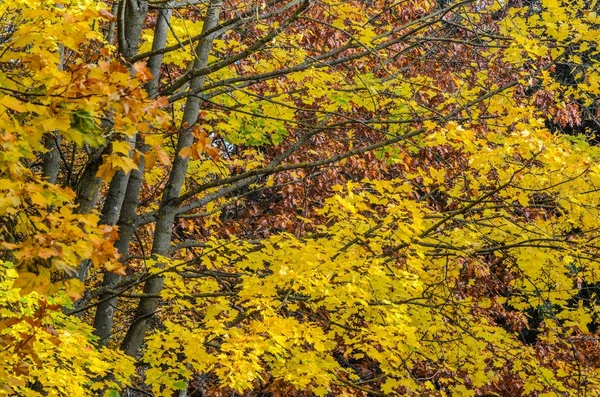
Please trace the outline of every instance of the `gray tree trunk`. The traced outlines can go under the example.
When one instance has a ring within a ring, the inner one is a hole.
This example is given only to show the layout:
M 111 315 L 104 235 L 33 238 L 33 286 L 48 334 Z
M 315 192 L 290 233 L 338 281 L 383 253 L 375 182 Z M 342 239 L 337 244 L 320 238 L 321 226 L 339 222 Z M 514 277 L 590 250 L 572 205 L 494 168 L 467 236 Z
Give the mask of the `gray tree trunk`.
M 77 184 L 76 191 L 77 194 L 75 202 L 78 206 L 76 211 L 81 214 L 89 212 L 95 208 L 99 198 L 99 192 L 101 185 L 101 179 L 96 176 L 98 170 L 102 162 L 102 155 L 106 153 L 107 146 L 104 146 L 97 149 L 92 155 L 80 179 Z
M 60 153 L 60 146 L 61 138 L 60 133 L 56 132 L 54 133 L 47 133 L 44 138 L 44 146 L 48 151 L 43 155 L 42 174 L 45 179 L 50 183 L 55 184 L 60 170 L 60 162 L 61 158 Z M 59 63 L 57 66 L 59 70 L 63 70 L 64 66 L 64 46 L 60 44 L 58 49 L 59 53 Z
M 106 36 L 106 40 L 109 44 L 113 44 L 115 38 L 115 34 L 116 22 L 112 21 L 109 24 Z M 111 14 L 116 16 L 118 12 L 119 4 L 119 3 L 115 1 L 111 9 Z
M 119 50 L 122 55 L 128 60 L 137 54 L 138 47 L 144 20 L 148 10 L 148 2 L 144 0 L 119 0 L 117 20 L 118 25 L 117 27 Z
M 171 236 L 177 208 L 172 203 L 179 195 L 184 182 L 188 166 L 188 157 L 182 157 L 178 155 L 182 149 L 191 146 L 194 138 L 192 127 L 197 121 L 201 104 L 196 97 L 190 96 L 187 101 L 182 120 L 182 129 L 179 137 L 175 159 L 163 197 L 156 223 L 152 250 L 153 254 L 166 256 L 170 254 Z M 135 356 L 142 344 L 147 327 L 159 304 L 159 298 L 142 298 L 139 303 L 134 319 L 121 346 L 127 355 Z M 214 35 L 210 35 L 198 43 L 196 50 L 196 58 L 193 65 L 193 69 L 200 69 L 207 65 Z M 217 26 L 221 9 L 222 0 L 211 0 L 203 26 L 203 31 L 207 31 Z M 144 294 L 157 295 L 162 291 L 164 281 L 162 277 L 156 277 L 147 281 L 144 286 Z M 204 77 L 200 76 L 191 80 L 190 85 L 191 90 L 201 87 L 204 82 Z
M 143 23 L 148 9 L 148 3 L 144 0 L 121 0 L 117 9 L 119 13 L 118 20 L 119 50 L 126 59 L 133 56 L 137 53 Z M 104 203 L 102 211 L 101 224 L 110 225 L 115 225 L 118 220 L 128 181 L 129 175 L 119 171 L 115 175 L 111 181 L 108 193 Z M 79 213 L 90 212 L 96 205 L 102 181 L 96 175 L 98 169 L 102 162 L 102 155 L 96 157 L 90 167 L 84 174 L 83 183 L 78 186 L 78 195 Z M 78 270 L 78 277 L 84 283 L 90 265 L 90 261 L 83 261 Z M 134 145 L 135 137 L 129 141 Z
M 163 9 L 160 9 L 155 28 L 153 40 L 152 51 L 153 51 L 165 48 L 168 33 L 170 20 L 173 12 L 173 8 Z M 156 54 L 158 55 L 151 56 L 147 64 L 148 67 L 152 73 L 153 79 L 146 84 L 146 89 L 150 98 L 153 98 L 157 96 L 160 82 L 160 71 L 164 54 Z
M 142 156 L 137 170 L 132 171 L 128 181 L 118 223 L 119 229 L 119 238 L 115 244 L 119 253 L 123 255 L 123 261 L 127 259 L 128 248 L 136 229 L 137 210 L 139 202 L 139 196 L 141 189 L 145 164 L 143 156 Z M 104 346 L 109 342 L 113 327 L 115 311 L 118 303 L 118 297 L 107 294 L 100 297 L 101 302 L 97 307 L 94 322 L 94 334 L 100 337 L 99 344 Z M 172 14 L 172 9 L 162 9 L 159 13 L 155 30 L 152 50 L 161 49 L 165 46 L 169 29 L 168 25 Z M 146 88 L 151 98 L 155 96 L 158 89 L 160 70 L 163 54 L 150 57 L 148 64 L 154 79 L 147 83 Z M 114 273 L 105 271 L 103 281 L 103 286 L 107 286 L 118 282 L 121 277 Z M 146 149 L 140 137 L 138 136 L 137 147 L 140 152 L 144 153 Z
M 115 244 L 119 253 L 123 255 L 123 261 L 126 260 L 129 245 L 136 229 L 137 210 L 139 202 L 139 195 L 143 180 L 143 175 L 145 164 L 142 156 L 137 170 L 133 170 L 130 175 L 118 222 L 119 230 L 119 238 Z M 106 294 L 99 297 L 101 302 L 97 307 L 94 322 L 94 334 L 100 337 L 99 345 L 105 345 L 109 342 L 112 331 L 114 319 L 114 315 L 117 305 L 117 297 L 110 294 Z M 104 271 L 103 286 L 107 286 L 115 283 L 120 280 L 120 276 L 112 272 Z M 141 149 L 141 144 L 137 147 Z
M 126 174 L 122 171 L 118 171 L 111 181 L 109 188 L 102 210 L 100 224 L 107 225 L 115 225 L 118 221 L 130 173 Z M 84 283 L 92 261 L 86 260 L 80 266 L 78 270 L 78 279 Z
M 61 136 L 57 133 L 51 134 L 49 133 L 44 136 L 44 145 L 47 151 L 43 156 L 42 173 L 43 177 L 50 183 L 55 184 L 60 170 L 60 144 Z

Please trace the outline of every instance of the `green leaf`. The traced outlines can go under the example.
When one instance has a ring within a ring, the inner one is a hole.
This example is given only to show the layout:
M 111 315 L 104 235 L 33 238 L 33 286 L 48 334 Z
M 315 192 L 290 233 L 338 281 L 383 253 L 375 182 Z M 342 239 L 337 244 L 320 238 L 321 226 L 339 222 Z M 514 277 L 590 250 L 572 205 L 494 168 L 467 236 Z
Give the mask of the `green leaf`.
M 186 381 L 177 381 L 172 384 L 173 389 L 178 390 L 184 390 L 186 389 L 188 385 Z

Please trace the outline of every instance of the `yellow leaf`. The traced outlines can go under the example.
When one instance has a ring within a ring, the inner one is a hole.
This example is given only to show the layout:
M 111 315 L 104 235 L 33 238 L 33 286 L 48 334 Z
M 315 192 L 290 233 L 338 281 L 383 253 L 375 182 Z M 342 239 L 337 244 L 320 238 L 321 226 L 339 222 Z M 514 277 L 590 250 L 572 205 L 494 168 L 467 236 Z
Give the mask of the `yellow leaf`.
M 112 152 L 115 153 L 119 153 L 128 156 L 131 149 L 131 146 L 129 142 L 125 141 L 113 141 L 112 144 Z
M 70 297 L 73 302 L 79 299 L 83 296 L 84 289 L 84 285 L 78 278 L 72 278 L 68 280 L 67 279 L 64 283 L 66 295 Z
M 25 295 L 33 291 L 43 294 L 48 293 L 51 286 L 50 272 L 46 269 L 40 269 L 40 275 L 34 273 L 28 272 L 21 272 L 16 280 L 14 281 L 13 288 L 20 289 L 20 294 Z
M 24 106 L 22 102 L 15 98 L 11 96 L 7 95 L 5 95 L 0 101 L 1 104 L 10 109 L 14 110 L 18 112 L 23 112 L 27 111 L 26 107 Z

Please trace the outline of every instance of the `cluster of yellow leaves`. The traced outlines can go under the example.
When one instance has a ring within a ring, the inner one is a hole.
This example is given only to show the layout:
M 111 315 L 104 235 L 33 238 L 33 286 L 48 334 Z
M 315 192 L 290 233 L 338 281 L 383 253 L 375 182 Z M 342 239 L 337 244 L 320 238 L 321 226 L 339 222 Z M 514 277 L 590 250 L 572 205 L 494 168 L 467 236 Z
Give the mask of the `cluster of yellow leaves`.
M 599 211 L 600 151 L 584 143 L 554 136 L 544 127 L 545 113 L 535 106 L 514 106 L 515 89 L 490 98 L 488 111 L 497 116 L 493 131 L 481 126 L 478 109 L 472 109 L 473 122 L 464 125 L 425 123 L 428 132 L 417 142 L 430 150 L 453 150 L 467 166 L 455 169 L 447 164 L 417 170 L 395 180 L 350 182 L 325 203 L 321 213 L 328 221 L 315 236 L 274 235 L 261 242 L 260 247 L 236 245 L 233 251 L 227 241 L 211 240 L 202 259 L 208 274 L 192 283 L 176 275 L 168 277 L 165 298 L 172 300 L 179 317 L 148 338 L 148 380 L 157 395 L 180 387 L 192 373 L 214 373 L 222 385 L 241 392 L 255 388 L 261 381 L 274 379 L 323 396 L 335 386 L 361 380 L 351 366 L 342 366 L 343 359 L 355 362 L 365 359 L 375 362 L 381 374 L 381 392 L 397 395 L 431 393 L 438 387 L 440 395 L 476 395 L 482 388 L 502 382 L 503 375 L 522 381 L 524 393 L 578 395 L 577 378 L 585 377 L 588 394 L 600 390 L 598 371 L 567 356 L 540 359 L 534 347 L 523 344 L 517 334 L 481 315 L 481 311 L 500 306 L 510 311 L 536 310 L 543 313 L 540 342 L 569 344 L 573 335 L 587 334 L 598 309 L 581 303 L 572 305 L 584 279 L 596 283 L 598 248 L 594 243 L 600 223 Z M 261 144 L 271 140 L 277 128 L 292 124 L 299 104 L 313 105 L 318 101 L 328 111 L 374 110 L 385 105 L 399 119 L 420 107 L 410 99 L 411 83 L 391 80 L 384 83 L 367 73 L 349 79 L 327 68 L 297 72 L 286 77 L 286 83 L 304 90 L 265 101 L 241 90 L 216 100 L 225 108 L 235 106 L 247 113 L 232 114 L 217 109 L 208 117 L 231 143 Z M 542 1 L 543 12 L 512 11 L 500 33 L 513 39 L 501 57 L 516 68 L 541 60 L 552 61 L 564 56 L 578 66 L 582 56 L 597 56 L 596 13 L 586 10 L 582 2 Z M 458 286 L 476 281 L 464 280 L 466 269 L 472 267 L 478 277 L 490 276 L 489 258 L 499 259 L 514 276 L 505 294 L 479 298 L 465 295 Z M 579 85 L 573 89 L 557 83 L 547 70 L 522 74 L 526 78 L 536 74 L 536 84 L 562 93 L 555 98 L 583 98 L 586 105 L 600 80 L 593 62 Z M 473 87 L 457 78 L 457 90 L 439 107 L 470 102 L 498 86 Z M 328 2 L 340 15 L 332 25 L 348 32 L 365 17 L 346 3 Z M 305 55 L 296 49 L 256 63 L 257 72 L 271 71 Z M 239 274 L 241 282 L 225 292 L 209 271 Z M 415 186 L 443 196 L 448 208 L 443 211 L 429 206 Z M 415 378 L 425 361 L 436 368 L 436 385 Z M 396 161 L 410 163 L 413 152 L 408 144 L 396 146 Z M 433 99 L 435 93 L 430 80 L 423 78 L 412 82 L 426 88 L 420 92 Z M 362 44 L 373 43 L 373 32 L 355 30 Z M 399 99 L 387 103 L 376 97 L 380 91 L 395 93 Z M 490 78 L 485 70 L 476 74 L 482 82 Z M 565 47 L 579 49 L 565 55 Z M 554 38 L 551 46 L 543 38 Z
M 47 395 L 82 396 L 95 396 L 102 392 L 110 396 L 118 396 L 117 390 L 127 383 L 134 371 L 133 361 L 128 357 L 108 349 L 98 350 L 93 344 L 92 329 L 77 318 L 64 314 L 60 309 L 63 305 L 70 306 L 70 299 L 64 294 L 51 295 L 47 293 L 43 295 L 34 292 L 23 295 L 12 285 L 18 275 L 11 263 L 0 262 L 0 395 L 42 396 Z
M 164 106 L 164 98 L 151 103 L 141 86 L 150 77 L 144 64 L 134 64 L 135 76 L 117 60 L 107 61 L 97 56 L 109 56 L 110 49 L 93 28 L 93 21 L 108 15 L 101 2 L 73 0 L 57 4 L 53 1 L 24 1 L 4 3 L 0 6 L 0 14 L 13 16 L 11 34 L 0 44 L 0 63 L 15 65 L 0 72 L 0 103 L 0 180 L 3 184 L 0 199 L 0 213 L 5 214 L 2 230 L 6 242 L 3 248 L 11 250 L 19 268 L 34 273 L 43 268 L 71 273 L 83 259 L 89 259 L 110 269 L 117 268 L 113 261 L 117 258 L 111 243 L 116 236 L 114 231 L 95 228 L 99 218 L 94 215 L 74 215 L 74 209 L 70 204 L 74 198 L 73 192 L 44 182 L 24 165 L 32 160 L 35 152 L 43 152 L 44 135 L 51 139 L 52 134 L 60 134 L 64 140 L 80 145 L 98 146 L 108 138 L 112 140 L 112 154 L 106 156 L 98 174 L 108 181 L 118 169 L 127 172 L 137 167 L 126 140 L 114 140 L 115 136 L 131 136 L 138 131 L 149 132 L 149 122 L 160 123 L 163 117 L 159 108 Z M 113 117 L 112 129 L 99 128 L 101 117 Z M 69 65 L 63 65 L 60 48 L 69 56 Z M 97 48 L 96 59 L 89 59 L 89 46 Z M 39 284 L 32 275 L 28 275 L 25 284 Z
M 563 358 L 561 371 L 538 359 L 533 348 L 522 344 L 516 335 L 481 315 L 479 310 L 501 305 L 516 310 L 540 310 L 546 312 L 540 341 L 567 340 L 573 332 L 587 333 L 597 309 L 570 305 L 581 279 L 593 280 L 598 271 L 596 239 L 599 221 L 600 154 L 596 148 L 552 136 L 545 128 L 535 107 L 511 106 L 506 96 L 491 99 L 489 111 L 497 113 L 500 127 L 492 132 L 473 124 L 424 124 L 428 131 L 418 143 L 431 150 L 443 148 L 459 153 L 467 167 L 458 171 L 444 165 L 419 169 L 398 179 L 351 181 L 323 204 L 320 213 L 326 220 L 314 236 L 297 237 L 283 233 L 271 236 L 257 246 L 240 243 L 232 251 L 230 241 L 210 240 L 202 257 L 206 275 L 191 282 L 168 270 L 163 298 L 172 302 L 172 318 L 146 340 L 146 381 L 158 396 L 184 387 L 193 373 L 213 373 L 223 386 L 242 392 L 269 378 L 324 396 L 336 386 L 360 381 L 360 375 L 348 362 L 370 361 L 380 371 L 380 389 L 386 394 L 420 394 L 435 388 L 432 382 L 417 380 L 415 375 L 424 362 L 435 364 L 441 373 L 437 386 L 455 395 L 474 395 L 480 388 L 498 381 L 506 371 L 522 379 L 524 393 L 557 392 L 575 396 L 574 376 L 584 374 L 589 392 L 597 392 L 600 381 L 595 371 Z M 25 166 L 42 148 L 43 135 L 55 131 L 74 144 L 100 145 L 110 136 L 111 154 L 106 155 L 98 175 L 109 181 L 117 171 L 129 172 L 137 167 L 130 138 L 137 131 L 146 133 L 162 102 L 149 103 L 140 85 L 149 78 L 143 65 L 137 65 L 138 79 L 119 63 L 100 60 L 90 63 L 79 53 L 81 46 L 96 45 L 109 55 L 89 22 L 106 14 L 95 1 L 73 0 L 58 8 L 52 1 L 22 1 L 0 4 L 0 13 L 15 15 L 16 32 L 2 46 L 0 63 L 21 63 L 0 73 L 0 217 L 1 249 L 13 257 L 17 270 L 3 267 L 0 298 L 1 346 L 0 386 L 5 393 L 39 394 L 32 385 L 38 380 L 48 394 L 84 395 L 118 386 L 104 377 L 112 373 L 121 384 L 133 373 L 130 361 L 109 350 L 98 352 L 90 344 L 89 328 L 42 303 L 39 294 L 54 295 L 63 287 L 72 299 L 81 294 L 81 285 L 69 279 L 62 284 L 50 283 L 53 273 L 71 273 L 86 258 L 110 270 L 116 270 L 115 230 L 98 228 L 96 215 L 74 215 L 72 191 L 47 184 Z M 298 116 L 299 105 L 320 105 L 325 112 L 388 111 L 398 119 L 420 108 L 410 97 L 411 85 L 394 79 L 385 82 L 366 72 L 350 78 L 331 68 L 303 70 L 266 85 L 264 99 L 239 89 L 214 101 L 224 109 L 237 107 L 238 113 L 212 109 L 194 144 L 181 154 L 191 157 L 193 177 L 207 179 L 221 169 L 202 159 L 204 153 L 216 161 L 218 153 L 208 139 L 214 125 L 230 143 L 252 145 L 281 142 Z M 566 12 L 566 5 L 546 0 L 541 16 L 516 15 L 501 33 L 513 37 L 515 43 L 503 56 L 512 65 L 523 65 L 523 59 L 557 58 L 568 44 L 587 52 L 597 40 L 596 32 L 577 35 L 598 21 L 591 11 L 581 20 Z M 475 267 L 478 275 L 490 274 L 484 256 L 501 259 L 516 276 L 505 295 L 477 300 L 459 291 L 467 264 Z M 349 3 L 327 1 L 332 25 L 369 49 L 377 42 L 376 32 L 365 23 L 369 15 Z M 284 52 L 277 42 L 248 71 L 263 72 L 301 62 L 307 53 L 297 49 Z M 154 149 L 145 155 L 149 170 L 158 159 L 166 165 L 169 161 L 160 137 L 148 136 L 144 141 Z M 202 26 L 175 18 L 172 31 L 185 38 L 197 34 Z M 456 103 L 475 99 L 483 90 L 457 82 Z M 430 207 L 415 185 L 444 197 L 447 209 Z M 75 54 L 71 70 L 60 70 L 59 44 Z M 226 288 L 210 272 L 234 273 L 239 281 Z M 182 65 L 192 57 L 187 50 L 171 53 L 165 62 Z M 584 92 L 596 93 L 600 79 L 591 67 Z M 397 145 L 397 161 L 412 161 L 409 145 Z M 220 51 L 241 51 L 243 46 L 236 42 L 216 42 Z M 98 120 L 107 115 L 115 121 L 112 130 L 101 131 Z M 157 168 L 146 174 L 147 181 L 160 180 L 165 171 Z M 209 77 L 214 79 L 236 76 L 233 67 Z M 560 45 L 548 47 L 534 35 L 554 38 Z M 397 96 L 396 101 L 376 99 L 383 90 Z M 281 80 L 301 91 L 282 94 Z M 299 40 L 296 33 L 277 39 L 286 44 Z M 413 85 L 427 87 L 431 81 L 419 77 Z M 423 89 L 420 93 L 431 100 L 434 90 Z M 568 55 L 576 65 L 582 62 L 578 55 Z M 257 156 L 247 169 L 262 162 Z M 64 296 L 51 304 L 66 304 Z M 553 78 L 542 73 L 550 86 Z
M 103 390 L 115 389 L 132 374 L 131 362 L 114 351 L 96 351 L 92 345 L 91 330 L 77 319 L 63 314 L 59 308 L 82 296 L 83 284 L 73 276 L 82 262 L 89 260 L 97 267 L 123 273 L 113 242 L 118 237 L 116 228 L 99 226 L 98 214 L 78 214 L 74 204 L 75 194 L 72 190 L 48 182 L 30 168 L 39 154 L 45 152 L 43 141 L 59 133 L 63 143 L 80 146 L 97 147 L 117 136 L 129 137 L 138 131 L 148 132 L 150 120 L 160 124 L 162 100 L 151 102 L 141 87 L 148 78 L 145 65 L 135 65 L 136 77 L 117 60 L 107 61 L 111 50 L 95 27 L 102 18 L 110 17 L 104 3 L 86 0 L 22 0 L 0 4 L 0 13 L 4 22 L 0 47 L 0 228 L 0 255 L 15 266 L 2 262 L 0 270 L 0 385 L 1 393 L 25 395 L 96 395 Z M 116 170 L 128 171 L 136 167 L 121 142 L 113 142 L 113 153 L 121 156 L 120 163 L 110 162 L 110 169 L 102 168 L 101 174 L 107 178 Z M 110 128 L 102 127 L 101 119 L 110 117 L 114 122 Z
M 58 283 L 51 283 L 50 276 L 52 272 L 73 275 L 82 261 L 91 259 L 95 265 L 115 269 L 119 267 L 117 262 L 118 256 L 112 244 L 116 237 L 116 229 L 98 227 L 99 216 L 93 214 L 83 215 L 75 213 L 72 203 L 75 194 L 71 191 L 46 182 L 38 175 L 32 173 L 23 166 L 20 150 L 25 143 L 17 140 L 14 134 L 5 132 L 1 135 L 0 160 L 0 210 L 2 222 L 0 232 L 3 237 L 0 248 L 6 254 L 10 255 L 18 267 L 20 275 L 15 285 L 27 293 L 34 290 L 40 293 L 52 293 L 63 286 L 67 288 L 67 292 L 74 300 L 82 294 L 83 286 L 76 279 Z M 12 156 L 15 160 L 9 161 Z
M 188 300 L 180 312 L 183 319 L 165 324 L 167 328 L 150 336 L 146 356 L 155 394 L 175 388 L 192 373 L 213 372 L 222 384 L 242 393 L 266 378 L 281 380 L 300 390 L 309 389 L 317 395 L 325 395 L 335 384 L 359 380 L 357 373 L 333 357 L 340 354 L 347 360 L 374 360 L 382 374 L 381 390 L 390 394 L 422 393 L 434 387 L 430 382 L 418 382 L 412 374 L 425 359 L 444 372 L 437 380 L 449 392 L 474 396 L 478 389 L 500 381 L 508 372 L 521 379 L 525 392 L 559 391 L 568 395 L 577 394 L 572 382 L 578 370 L 586 375 L 588 390 L 597 390 L 600 380 L 592 367 L 578 368 L 578 363 L 563 357 L 559 374 L 551 368 L 559 364 L 540 362 L 533 347 L 524 345 L 516 334 L 478 314 L 495 305 L 505 305 L 513 310 L 546 310 L 542 339 L 567 340 L 573 332 L 587 332 L 596 309 L 581 304 L 571 308 L 568 301 L 578 294 L 578 279 L 593 280 L 598 271 L 596 239 L 600 218 L 597 210 L 600 150 L 551 135 L 541 126 L 530 125 L 531 130 L 479 134 L 453 123 L 431 131 L 421 142 L 432 149 L 445 146 L 462 153 L 469 165 L 456 179 L 452 169 L 432 169 L 419 175 L 430 189 L 440 190 L 454 207 L 441 212 L 415 200 L 411 179 L 351 181 L 326 202 L 322 210 L 328 221 L 314 237 L 298 238 L 288 234 L 273 235 L 256 246 L 237 243 L 233 251 L 226 241 L 213 240 L 203 258 L 207 276 L 184 282 L 176 276 L 166 284 L 178 292 L 167 298 Z M 476 299 L 459 294 L 455 288 L 469 263 L 477 267 L 480 277 L 490 273 L 484 258 L 490 255 L 503 259 L 508 269 L 517 275 L 507 295 Z M 209 273 L 214 270 L 242 275 L 236 290 L 225 293 Z M 456 377 L 456 373 L 468 373 L 468 382 Z M 580 237 L 568 233 L 579 227 Z M 193 309 L 193 321 L 184 314 Z M 544 207 L 536 203 L 544 196 Z
M 44 135 L 59 133 L 65 139 L 79 145 L 87 144 L 96 146 L 105 140 L 105 133 L 98 127 L 99 117 L 116 113 L 114 131 L 123 134 L 130 134 L 136 130 L 135 124 L 155 113 L 156 105 L 146 102 L 138 80 L 130 78 L 129 71 L 115 63 L 99 61 L 97 65 L 85 63 L 86 59 L 77 55 L 82 46 L 98 44 L 101 37 L 90 28 L 92 20 L 99 17 L 99 4 L 83 1 L 75 1 L 58 5 L 52 1 L 4 3 L 0 6 L 0 14 L 14 16 L 13 26 L 14 30 L 1 46 L 1 63 L 15 63 L 15 67 L 2 69 L 0 93 L 0 158 L 0 212 L 2 219 L 0 228 L 3 238 L 1 249 L 14 260 L 20 273 L 17 285 L 24 293 L 34 290 L 40 293 L 51 293 L 61 286 L 50 282 L 51 272 L 72 274 L 83 260 L 91 259 L 95 265 L 117 270 L 117 255 L 112 245 L 117 231 L 97 227 L 99 218 L 94 214 L 76 215 L 72 203 L 75 197 L 72 191 L 46 182 L 25 165 L 36 157 L 33 153 L 46 151 L 42 145 Z M 58 46 L 74 53 L 68 69 L 62 67 Z M 63 284 L 74 299 L 81 294 L 83 285 L 70 281 Z M 114 167 L 128 170 L 132 167 L 128 152 L 125 166 Z M 76 35 L 69 31 L 74 26 L 79 30 Z
M 600 71 L 597 60 L 600 53 L 596 45 L 600 37 L 598 26 L 600 19 L 593 3 L 577 0 L 562 1 L 552 0 L 542 0 L 538 6 L 510 10 L 510 16 L 503 22 L 500 33 L 514 40 L 503 54 L 503 58 L 512 65 L 525 65 L 532 63 L 554 71 L 559 67 L 565 68 L 562 72 L 552 73 L 543 69 L 540 74 L 534 66 L 530 72 L 524 71 L 521 76 L 525 85 L 541 90 L 545 96 L 544 105 L 550 107 L 548 116 L 553 117 L 562 124 L 574 124 L 568 117 L 570 108 L 577 109 L 575 113 L 596 104 L 596 99 L 599 93 Z M 564 85 L 566 79 L 571 81 Z M 532 73 L 538 76 L 532 78 Z

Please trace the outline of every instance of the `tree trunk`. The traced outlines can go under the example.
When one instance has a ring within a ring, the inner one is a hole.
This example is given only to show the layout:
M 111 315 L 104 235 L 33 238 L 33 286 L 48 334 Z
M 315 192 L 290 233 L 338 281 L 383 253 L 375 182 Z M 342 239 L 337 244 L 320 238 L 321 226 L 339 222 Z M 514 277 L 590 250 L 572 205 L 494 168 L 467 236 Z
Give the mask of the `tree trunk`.
M 99 192 L 101 185 L 101 179 L 96 176 L 98 170 L 102 162 L 102 155 L 106 153 L 108 146 L 105 145 L 97 149 L 92 155 L 86 166 L 82 176 L 78 182 L 76 188 L 76 192 L 77 194 L 75 203 L 79 206 L 76 210 L 79 213 L 87 213 L 95 208 L 99 197 Z
M 177 146 L 177 152 L 167 186 L 164 193 L 155 228 L 152 253 L 156 255 L 166 256 L 170 254 L 170 250 L 172 229 L 176 213 L 176 207 L 173 202 L 179 195 L 186 176 L 188 164 L 188 157 L 179 156 L 181 150 L 192 145 L 194 137 L 192 127 L 197 121 L 201 104 L 197 97 L 190 96 L 187 101 L 182 120 L 182 127 Z M 159 304 L 159 298 L 145 298 L 140 300 L 135 317 L 122 344 L 122 348 L 126 354 L 133 356 L 137 353 L 142 344 L 147 327 Z M 214 35 L 210 35 L 203 40 L 199 42 L 196 48 L 196 58 L 193 65 L 193 69 L 200 69 L 207 65 Z M 203 26 L 203 32 L 215 27 L 218 23 L 222 0 L 211 0 Z M 144 294 L 157 295 L 162 291 L 164 279 L 160 276 L 147 281 L 144 286 Z M 190 85 L 191 90 L 201 87 L 204 82 L 204 76 L 199 76 L 191 80 Z
M 126 174 L 122 171 L 118 171 L 111 181 L 109 188 L 102 210 L 100 224 L 109 225 L 115 225 L 119 217 L 130 173 Z M 84 283 L 91 263 L 90 261 L 84 261 L 78 270 L 78 278 Z
M 141 190 L 145 165 L 144 158 L 142 155 L 137 170 L 133 170 L 130 175 L 118 222 L 119 230 L 119 238 L 115 244 L 119 253 L 123 255 L 123 261 L 127 260 L 128 248 L 136 229 L 137 210 L 139 202 L 139 195 Z M 97 307 L 94 322 L 95 335 L 100 336 L 99 345 L 105 345 L 109 342 L 112 331 L 114 316 L 118 301 L 118 297 L 106 294 L 100 297 L 100 303 Z M 165 46 L 169 29 L 169 23 L 172 13 L 172 9 L 161 9 L 155 30 L 152 50 L 161 49 Z M 147 83 L 145 87 L 151 97 L 156 96 L 159 84 L 160 68 L 162 63 L 163 53 L 150 57 L 148 64 L 154 79 Z M 111 285 L 119 281 L 121 277 L 114 273 L 105 271 L 103 281 L 103 286 Z M 138 136 L 137 149 L 144 154 L 146 150 L 142 138 Z
M 61 158 L 60 153 L 60 146 L 61 138 L 60 133 L 56 132 L 54 133 L 47 133 L 44 137 L 44 146 L 48 151 L 43 155 L 42 174 L 47 181 L 55 185 L 60 169 L 60 162 Z M 59 64 L 57 65 L 59 70 L 63 70 L 64 66 L 64 47 L 61 43 L 58 47 L 59 55 Z M 62 8 L 62 5 L 58 5 L 59 8 Z
M 118 37 L 119 51 L 126 59 L 130 59 L 137 54 L 138 47 L 144 20 L 148 10 L 148 2 L 144 0 L 120 0 L 118 8 L 118 14 L 117 18 L 118 24 L 117 29 Z
M 119 14 L 118 19 L 119 23 L 117 27 L 119 39 L 119 50 L 125 58 L 133 57 L 137 52 L 140 37 L 144 19 L 148 10 L 148 3 L 144 0 L 121 0 L 118 5 L 117 10 Z M 77 197 L 76 202 L 79 206 L 78 213 L 86 213 L 94 209 L 97 203 L 102 180 L 96 176 L 98 169 L 102 163 L 102 155 L 108 151 L 109 144 L 102 150 L 98 150 L 91 159 L 77 188 Z M 102 212 L 101 224 L 114 225 L 118 219 L 129 176 L 121 172 L 117 172 L 111 182 Z M 79 280 L 84 281 L 91 262 L 85 261 L 78 270 Z M 135 137 L 131 141 L 135 143 Z M 108 31 L 109 37 L 112 32 Z
M 55 184 L 60 170 L 60 143 L 61 137 L 59 133 L 50 134 L 52 133 L 47 133 L 44 138 L 44 145 L 47 151 L 43 156 L 42 173 L 43 177 L 50 183 Z
M 115 244 L 119 253 L 123 255 L 122 261 L 126 261 L 130 242 L 135 232 L 136 228 L 137 209 L 139 202 L 139 195 L 143 180 L 143 175 L 145 164 L 142 156 L 137 170 L 133 170 L 130 175 L 118 223 L 119 229 L 119 238 Z M 100 337 L 99 344 L 106 345 L 109 341 L 112 331 L 114 316 L 117 304 L 117 297 L 110 294 L 106 294 L 99 297 L 101 302 L 97 307 L 94 322 L 94 334 Z M 112 272 L 104 271 L 103 286 L 114 284 L 120 280 L 120 276 Z M 138 144 L 140 150 L 142 145 Z
M 167 35 L 169 31 L 169 25 L 173 10 L 169 8 L 167 9 L 160 9 L 154 33 L 152 49 L 153 51 L 163 49 L 166 44 Z M 150 57 L 147 65 L 151 72 L 153 77 L 153 79 L 146 84 L 146 89 L 150 98 L 153 98 L 157 96 L 160 82 L 160 71 L 164 54 L 158 54 Z

